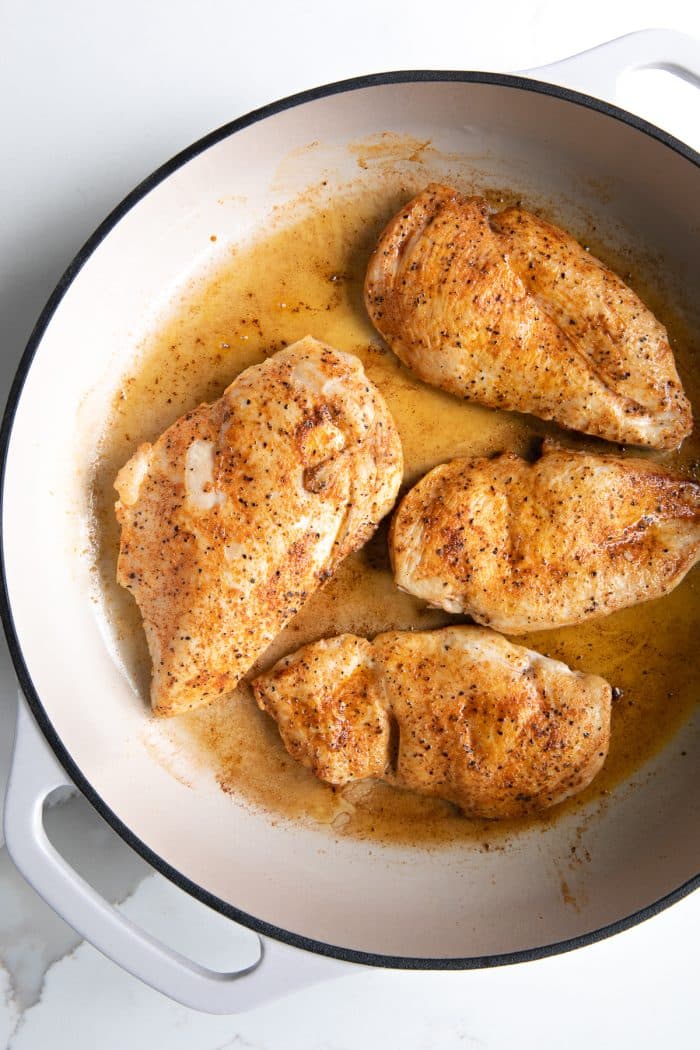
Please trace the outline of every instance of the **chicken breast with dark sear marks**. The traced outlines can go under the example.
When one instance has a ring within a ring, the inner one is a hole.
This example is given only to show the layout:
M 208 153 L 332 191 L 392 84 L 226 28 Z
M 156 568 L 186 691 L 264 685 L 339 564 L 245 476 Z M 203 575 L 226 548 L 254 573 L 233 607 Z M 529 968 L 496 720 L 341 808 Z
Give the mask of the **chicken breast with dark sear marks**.
M 570 428 L 613 441 L 662 448 L 676 448 L 692 430 L 691 409 L 680 382 L 665 328 L 618 276 L 588 253 L 566 232 L 517 207 L 492 214 L 485 198 L 464 196 L 448 187 L 433 184 L 406 205 L 386 227 L 371 258 L 366 275 L 365 302 L 373 323 L 400 359 L 423 380 L 459 396 L 492 407 L 527 412 Z
M 214 404 L 203 404 L 178 420 L 153 444 L 142 445 L 118 474 L 116 512 L 122 529 L 117 581 L 132 592 L 141 611 L 153 664 L 151 699 L 156 713 L 174 714 L 207 702 L 232 689 L 278 633 L 346 555 L 362 546 L 394 503 L 402 477 L 402 453 L 398 434 L 383 399 L 367 378 L 358 359 L 308 337 L 243 372 Z
M 507 818 L 544 810 L 587 787 L 602 765 L 608 751 L 612 689 L 602 678 L 572 671 L 564 664 L 513 644 L 489 629 L 461 626 L 429 632 L 393 632 L 379 635 L 373 642 L 349 634 L 307 645 L 252 681 L 257 704 L 275 719 L 288 752 L 323 780 L 337 786 L 368 777 L 452 802 L 470 817 Z
M 434 468 L 405 496 L 394 515 L 390 532 L 390 550 L 397 586 L 455 614 L 467 613 L 478 622 L 512 634 L 573 624 L 669 593 L 700 558 L 700 484 L 668 472 L 651 461 L 571 451 L 546 442 L 542 457 L 533 464 L 509 452 L 494 459 L 460 459 Z

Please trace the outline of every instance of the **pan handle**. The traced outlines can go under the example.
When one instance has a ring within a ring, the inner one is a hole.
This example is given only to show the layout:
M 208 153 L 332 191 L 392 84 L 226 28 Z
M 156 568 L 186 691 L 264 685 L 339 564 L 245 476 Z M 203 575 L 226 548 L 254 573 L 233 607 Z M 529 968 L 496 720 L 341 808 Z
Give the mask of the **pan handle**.
M 43 823 L 43 805 L 54 789 L 72 784 L 42 734 L 20 692 L 12 766 L 6 796 L 4 823 L 7 849 L 20 872 L 49 905 L 83 937 L 110 959 L 144 982 L 185 1006 L 215 1014 L 235 1014 L 281 997 L 293 991 L 349 972 L 350 964 L 312 953 L 260 936 L 260 956 L 254 964 L 238 972 L 224 973 L 205 968 L 156 940 L 107 902 L 66 862 L 49 841 Z
M 675 75 L 700 88 L 700 40 L 670 29 L 647 29 L 625 35 L 560 61 L 544 66 L 522 71 L 522 75 L 572 88 L 609 101 L 615 101 L 617 81 L 626 72 L 643 69 L 662 69 Z

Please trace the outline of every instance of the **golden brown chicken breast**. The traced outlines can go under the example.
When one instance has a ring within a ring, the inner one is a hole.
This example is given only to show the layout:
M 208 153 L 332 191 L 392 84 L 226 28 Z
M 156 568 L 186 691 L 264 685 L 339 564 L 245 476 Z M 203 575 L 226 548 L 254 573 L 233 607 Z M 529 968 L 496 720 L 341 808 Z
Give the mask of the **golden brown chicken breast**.
M 666 471 L 651 461 L 576 452 L 546 442 L 542 457 L 532 464 L 509 452 L 494 459 L 459 459 L 431 470 L 404 498 L 394 516 L 390 532 L 390 550 L 397 586 L 451 612 L 468 613 L 478 622 L 512 634 L 569 625 L 669 593 L 700 558 L 700 485 Z
M 276 635 L 347 554 L 363 545 L 395 501 L 403 472 L 399 436 L 383 399 L 367 378 L 358 359 L 308 337 L 243 372 L 214 404 L 203 404 L 176 421 L 154 444 L 141 446 L 115 479 L 119 497 L 115 510 L 122 528 L 117 580 L 133 594 L 141 611 L 153 664 L 151 701 L 156 712 L 170 715 L 198 706 L 232 689 Z
M 603 765 L 609 742 L 612 689 L 602 678 L 571 671 L 566 665 L 514 644 L 489 629 L 461 626 L 429 632 L 393 632 L 380 635 L 372 642 L 353 635 L 343 635 L 305 646 L 252 682 L 258 705 L 275 718 L 287 750 L 321 779 L 336 786 L 369 777 L 453 802 L 468 815 L 492 818 L 512 817 L 543 810 L 585 788 Z
M 488 406 L 530 413 L 567 427 L 614 441 L 663 448 L 676 448 L 692 430 L 691 410 L 680 383 L 666 330 L 620 278 L 587 252 L 568 234 L 521 209 L 510 208 L 493 215 L 485 198 L 464 196 L 449 187 L 433 184 L 407 204 L 387 225 L 371 258 L 366 275 L 365 302 L 372 321 L 398 357 L 424 381 Z

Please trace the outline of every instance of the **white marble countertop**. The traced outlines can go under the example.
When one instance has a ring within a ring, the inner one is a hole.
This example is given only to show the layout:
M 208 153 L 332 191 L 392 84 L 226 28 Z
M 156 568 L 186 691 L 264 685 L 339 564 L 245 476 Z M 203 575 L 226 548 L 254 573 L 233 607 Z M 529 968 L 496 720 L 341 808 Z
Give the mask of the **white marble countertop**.
M 3 60 L 0 70 L 4 153 L 0 231 L 0 396 L 3 400 L 32 325 L 67 262 L 109 209 L 150 170 L 203 133 L 264 102 L 316 84 L 382 69 L 419 67 L 509 70 L 537 66 L 632 30 L 662 24 L 700 37 L 700 6 L 690 0 L 588 1 L 584 14 L 554 0 L 503 1 L 496 7 L 435 0 L 430 4 L 357 0 L 348 8 L 311 0 L 291 5 L 262 0 L 247 6 L 221 0 L 123 0 L 118 4 L 6 0 L 0 9 Z M 168 1047 L 210 1050 L 236 1047 L 325 1050 L 403 1046 L 405 1050 L 466 1048 L 655 1047 L 661 1044 L 678 1050 L 699 1046 L 696 984 L 700 961 L 700 894 L 693 895 L 654 919 L 607 941 L 565 955 L 521 966 L 467 973 L 413 973 L 366 970 L 238 1017 L 211 1017 L 180 1007 L 126 975 L 78 938 L 19 877 L 4 849 L 0 849 L 0 1045 L 19 1050 Z M 231 927 L 154 873 L 106 826 L 83 799 L 73 796 L 48 815 L 56 840 L 102 892 L 184 951 L 205 937 L 212 951 L 225 947 Z M 699 98 L 663 73 L 636 74 L 621 85 L 620 102 L 700 147 Z M 4 641 L 0 646 L 0 801 L 9 762 L 16 690 Z

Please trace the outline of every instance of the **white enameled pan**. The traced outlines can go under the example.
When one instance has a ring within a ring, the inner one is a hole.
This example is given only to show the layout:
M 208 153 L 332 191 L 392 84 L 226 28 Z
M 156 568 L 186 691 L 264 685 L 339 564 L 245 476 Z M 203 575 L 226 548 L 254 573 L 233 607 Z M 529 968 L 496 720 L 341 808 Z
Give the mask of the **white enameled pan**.
M 700 723 L 688 723 L 635 791 L 623 791 L 579 833 L 591 860 L 580 870 L 576 909 L 561 898 L 558 873 L 570 850 L 573 818 L 564 817 L 546 831 L 520 836 L 508 850 L 374 848 L 346 839 L 319 853 L 319 833 L 307 826 L 279 825 L 231 801 L 204 772 L 187 788 L 154 760 L 139 734 L 145 715 L 112 657 L 95 612 L 80 513 L 94 436 L 132 350 L 170 294 L 210 261 L 201 253 L 213 226 L 235 243 L 263 224 L 270 210 L 322 178 L 343 180 L 354 158 L 342 159 L 348 143 L 387 131 L 428 140 L 499 183 L 551 198 L 576 196 L 602 226 L 637 231 L 639 247 L 665 259 L 670 283 L 691 300 L 700 266 L 700 155 L 626 112 L 586 95 L 527 77 L 478 73 L 402 72 L 367 77 L 319 88 L 266 107 L 211 134 L 159 169 L 118 206 L 71 263 L 36 325 L 10 395 L 2 430 L 2 508 L 3 618 L 22 692 L 5 819 L 6 844 L 19 868 L 46 900 L 87 939 L 131 972 L 185 1004 L 210 1011 L 231 1012 L 357 965 L 456 970 L 526 960 L 569 949 L 626 928 L 687 894 L 700 880 Z M 197 898 L 259 934 L 259 958 L 237 974 L 214 974 L 165 948 L 132 926 L 73 872 L 45 838 L 42 805 L 54 787 L 72 782 L 125 840 L 158 870 Z M 663 67 L 700 83 L 700 45 L 670 32 L 634 34 L 538 74 L 610 98 L 619 73 L 640 66 Z M 280 163 L 313 140 L 324 148 L 307 152 L 294 180 L 274 179 Z M 681 747 L 695 760 L 674 759 Z

